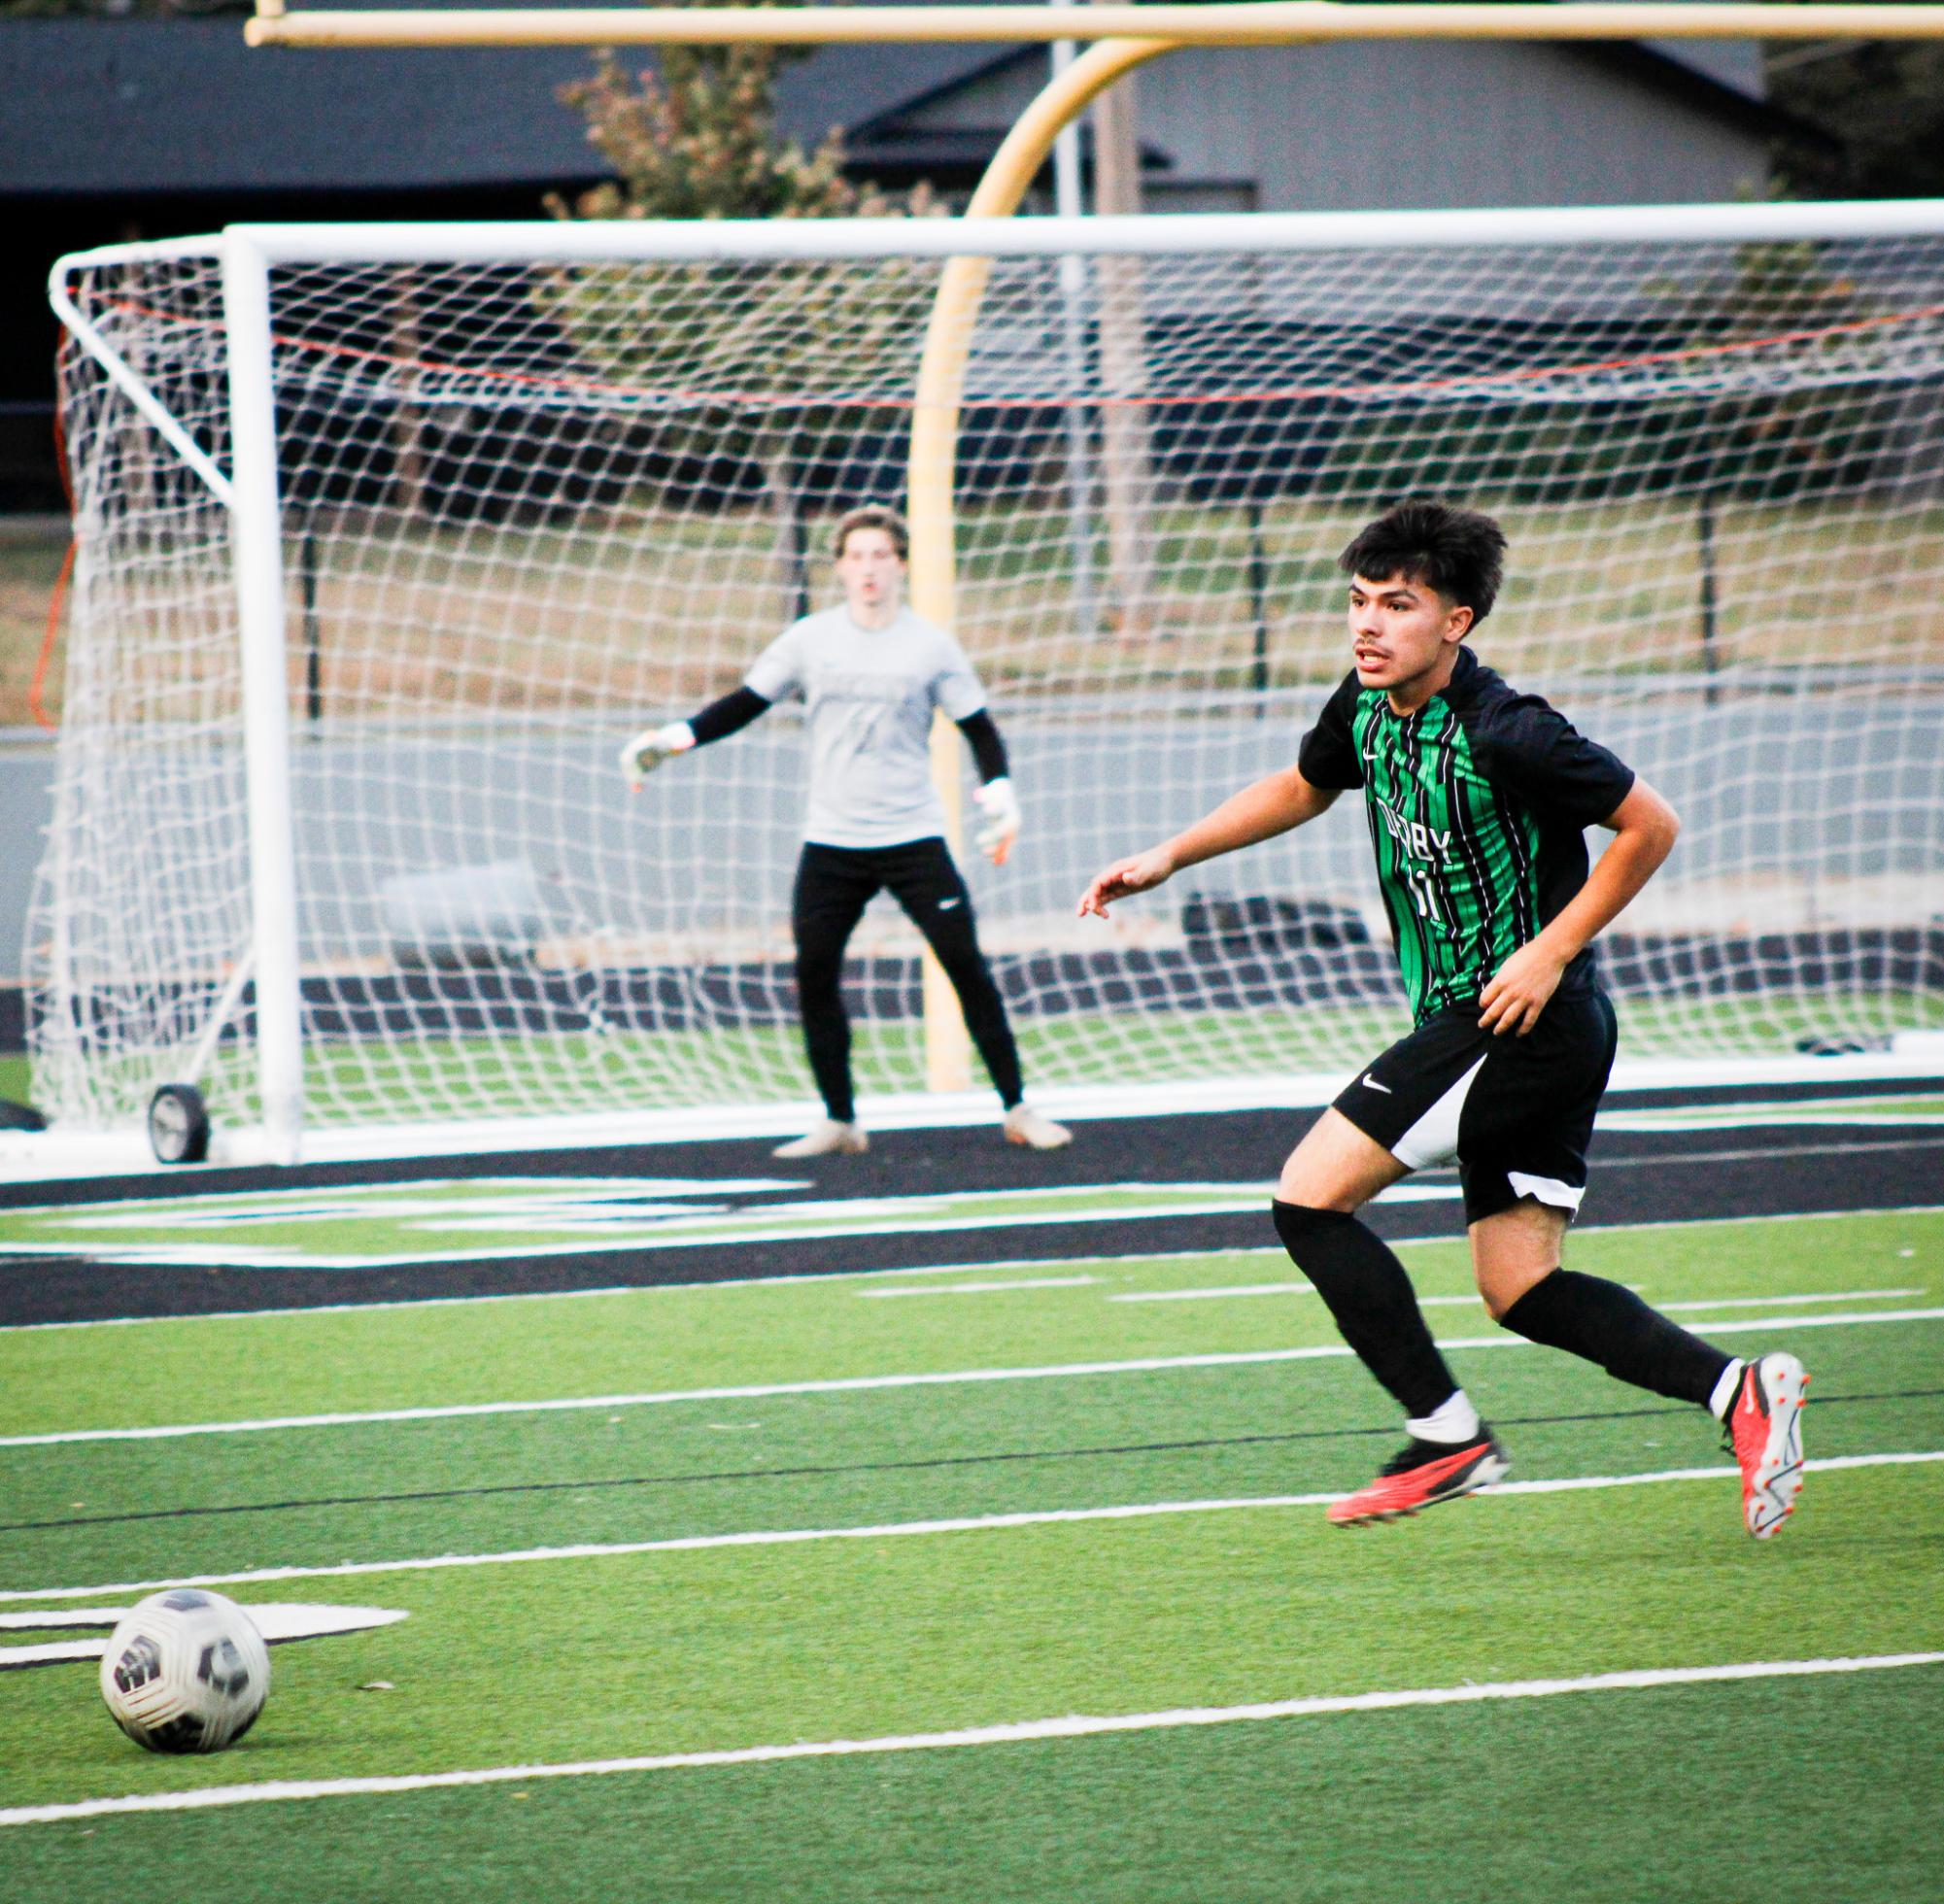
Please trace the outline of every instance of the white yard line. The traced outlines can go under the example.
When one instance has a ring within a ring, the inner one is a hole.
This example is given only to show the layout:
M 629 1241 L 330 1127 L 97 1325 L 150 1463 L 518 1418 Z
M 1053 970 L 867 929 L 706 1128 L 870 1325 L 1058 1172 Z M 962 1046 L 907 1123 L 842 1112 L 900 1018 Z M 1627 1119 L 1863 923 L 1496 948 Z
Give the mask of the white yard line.
M 428 1406 L 382 1411 L 351 1411 L 184 1425 L 88 1429 L 0 1437 L 0 1448 L 129 1440 L 149 1440 L 518 1414 L 590 1411 L 687 1403 L 888 1390 L 956 1384 L 1088 1377 L 1330 1358 L 1351 1353 L 1346 1345 L 1335 1343 L 1271 1350 L 1219 1352 L 1057 1365 L 869 1376 L 572 1398 Z
M 1110 1296 L 1107 1300 L 1115 1303 L 1181 1302 L 1236 1298 L 1250 1298 L 1288 1294 L 1314 1295 L 1314 1286 L 1306 1281 L 1277 1281 L 1268 1283 L 1168 1291 L 1132 1292 Z M 1418 1297 L 1419 1307 L 1480 1307 L 1480 1300 L 1476 1295 Z
M 744 1531 L 616 1544 L 581 1544 L 473 1554 L 257 1569 L 109 1584 L 0 1590 L 0 1602 L 106 1598 L 147 1593 L 176 1586 L 216 1586 L 293 1580 L 389 1575 L 563 1560 L 990 1532 L 1050 1525 L 1324 1506 L 1343 1497 L 1338 1492 L 1312 1493 L 1132 1504 L 1084 1509 L 1049 1510 L 842 1527 Z M 1506 1482 L 1484 1491 L 1479 1498 L 1515 1497 L 1690 1481 L 1724 1482 L 1738 1478 L 1736 1467 L 1710 1466 L 1623 1475 Z M 1944 1449 L 1825 1458 L 1804 1464 L 1812 1473 L 1944 1462 Z
M 55 1431 L 0 1437 L 0 1449 L 119 1441 L 157 1440 L 520 1414 L 577 1411 L 677 1404 L 1024 1380 L 1074 1378 L 1271 1364 L 1349 1356 L 1350 1348 L 1339 1343 L 1299 1347 L 1150 1357 L 1059 1365 L 870 1376 L 572 1398 L 490 1402 L 283 1416 L 231 1421 Z M 1785 1329 L 1864 1326 L 1944 1319 L 1944 1307 L 1877 1311 L 1726 1320 L 1710 1326 L 1713 1335 Z M 1503 1332 L 1486 1337 L 1445 1339 L 1437 1344 L 1444 1350 L 1524 1349 L 1536 1345 L 1525 1338 Z
M 1928 1294 L 1927 1286 L 1828 1292 L 1772 1297 L 1666 1302 L 1655 1304 L 1658 1309 L 1679 1311 L 1801 1306 L 1817 1303 L 1905 1298 Z M 1130 1292 L 1108 1297 L 1112 1303 L 1178 1302 L 1314 1293 L 1313 1286 L 1306 1281 L 1281 1281 L 1269 1283 L 1166 1291 Z M 1418 1297 L 1419 1308 L 1438 1307 L 1478 1306 L 1479 1297 L 1467 1296 Z
M 1682 1301 L 1657 1303 L 1654 1306 L 1664 1311 L 1711 1311 L 1716 1309 L 1802 1306 L 1820 1302 L 1839 1302 L 1896 1299 L 1927 1295 L 1927 1287 L 1902 1287 L 1752 1298 Z
M 1074 1716 L 941 1731 L 569 1762 L 336 1780 L 283 1781 L 0 1809 L 0 1826 L 54 1822 L 126 1813 L 202 1810 L 256 1803 L 366 1795 L 580 1777 L 681 1770 L 1012 1744 L 1290 1718 L 1772 1679 L 1894 1670 L 1944 1664 L 1944 1652 L 1917 1651 L 1881 1655 L 1743 1662 L 1696 1667 L 1644 1669 L 1563 1679 L 1515 1681 L 1105 1716 Z
M 939 1284 L 904 1284 L 892 1287 L 860 1289 L 853 1293 L 861 1299 L 886 1299 L 1076 1287 L 1093 1284 L 1099 1279 L 1087 1274 L 1068 1276 L 993 1280 Z

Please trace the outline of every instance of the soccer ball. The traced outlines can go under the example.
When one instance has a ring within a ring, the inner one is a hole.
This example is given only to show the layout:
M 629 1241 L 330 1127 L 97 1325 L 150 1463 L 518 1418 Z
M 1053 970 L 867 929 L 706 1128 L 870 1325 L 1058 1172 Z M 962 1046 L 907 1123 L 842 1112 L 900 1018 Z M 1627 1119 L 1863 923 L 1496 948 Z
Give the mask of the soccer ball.
M 224 1749 L 249 1729 L 263 1706 L 270 1681 L 266 1644 L 245 1611 L 225 1596 L 200 1589 L 178 1588 L 144 1599 L 116 1626 L 103 1655 L 100 1673 L 101 1694 L 118 1724 L 132 1739 L 149 1750 L 171 1753 L 209 1752 Z

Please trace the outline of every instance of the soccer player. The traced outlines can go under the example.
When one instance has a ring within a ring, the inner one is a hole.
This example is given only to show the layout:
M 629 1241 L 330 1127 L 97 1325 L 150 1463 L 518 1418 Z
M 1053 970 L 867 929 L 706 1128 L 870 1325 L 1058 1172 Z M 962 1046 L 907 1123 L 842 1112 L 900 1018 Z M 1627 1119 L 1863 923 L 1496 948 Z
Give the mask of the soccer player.
M 1585 737 L 1540 697 L 1516 693 L 1464 644 L 1490 610 L 1501 580 L 1506 537 L 1485 515 L 1415 498 L 1373 521 L 1344 551 L 1353 665 L 1300 744 L 1296 763 L 1236 795 L 1169 842 L 1108 867 L 1081 897 L 1082 916 L 1160 885 L 1177 871 L 1313 821 L 1347 789 L 1362 789 L 1383 900 L 1415 1017 L 1415 1029 L 1358 1073 L 1299 1143 L 1282 1170 L 1273 1212 L 1279 1237 L 1368 1370 L 1403 1409 L 1409 1443 L 1371 1483 L 1327 1510 L 1338 1525 L 1384 1520 L 1472 1492 L 1508 1473 L 1506 1455 L 1436 1348 L 1401 1262 L 1355 1212 L 1410 1171 L 1457 1162 L 1478 1288 L 1489 1312 L 1505 1329 L 1593 1361 L 1621 1381 L 1708 1408 L 1723 1424 L 1742 1470 L 1745 1526 L 1766 1540 L 1793 1509 L 1802 1477 L 1799 1413 L 1806 1376 L 1795 1356 L 1777 1352 L 1743 1363 L 1679 1328 L 1620 1284 L 1561 1268 L 1563 1236 L 1586 1185 L 1586 1153 L 1616 1049 L 1616 1015 L 1597 979 L 1591 943 L 1664 862 L 1679 830 L 1670 805 L 1607 749 Z M 1592 823 L 1616 835 L 1590 870 L 1583 830 Z
M 685 720 L 637 734 L 621 749 L 621 767 L 634 785 L 665 760 L 734 733 L 790 695 L 804 699 L 811 764 L 804 839 L 794 887 L 792 916 L 800 1002 L 808 1059 L 827 1113 L 810 1132 L 774 1152 L 782 1158 L 863 1153 L 869 1139 L 856 1115 L 849 1060 L 851 1032 L 838 986 L 844 949 L 870 900 L 888 888 L 919 930 L 956 990 L 968 1027 L 1003 1104 L 1006 1139 L 1040 1150 L 1070 1143 L 1071 1132 L 1024 1104 L 1021 1066 L 1000 994 L 977 942 L 972 899 L 944 841 L 944 811 L 931 776 L 929 739 L 935 707 L 953 719 L 968 741 L 983 783 L 974 797 L 987 822 L 976 842 L 996 865 L 1005 864 L 1020 832 L 1021 814 L 1004 745 L 973 669 L 955 640 L 903 604 L 908 539 L 904 520 L 887 507 L 853 509 L 837 526 L 833 551 L 844 604 L 793 623 L 757 660 L 742 686 Z

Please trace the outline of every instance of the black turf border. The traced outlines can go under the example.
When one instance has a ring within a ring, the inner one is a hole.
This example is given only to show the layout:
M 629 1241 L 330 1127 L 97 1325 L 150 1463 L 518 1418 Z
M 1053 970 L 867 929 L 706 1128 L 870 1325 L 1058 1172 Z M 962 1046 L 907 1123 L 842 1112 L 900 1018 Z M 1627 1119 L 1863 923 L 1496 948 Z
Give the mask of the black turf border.
M 1042 1155 L 1006 1146 L 988 1132 L 888 1132 L 868 1156 L 787 1168 L 822 1195 L 880 1196 L 1108 1182 L 1263 1181 L 1262 1212 L 891 1234 L 417 1264 L 366 1269 L 141 1268 L 54 1256 L 0 1258 L 0 1326 L 676 1285 L 953 1265 L 1275 1246 L 1268 1207 L 1271 1174 L 1315 1112 L 1261 1111 L 1084 1124 L 1070 1150 Z M 1799 1127 L 1615 1134 L 1596 1139 L 1583 1227 L 1944 1205 L 1944 1133 L 1928 1127 L 1803 1130 Z M 426 1160 L 291 1171 L 198 1173 L 198 1192 L 410 1180 L 416 1177 L 541 1173 L 565 1177 L 784 1174 L 764 1142 L 734 1141 L 552 1155 Z M 1385 1236 L 1461 1235 L 1457 1203 L 1378 1205 L 1372 1219 Z M 99 1182 L 57 1198 L 42 1186 L 41 1204 L 104 1200 Z M 131 1195 L 156 1196 L 156 1178 L 144 1177 Z

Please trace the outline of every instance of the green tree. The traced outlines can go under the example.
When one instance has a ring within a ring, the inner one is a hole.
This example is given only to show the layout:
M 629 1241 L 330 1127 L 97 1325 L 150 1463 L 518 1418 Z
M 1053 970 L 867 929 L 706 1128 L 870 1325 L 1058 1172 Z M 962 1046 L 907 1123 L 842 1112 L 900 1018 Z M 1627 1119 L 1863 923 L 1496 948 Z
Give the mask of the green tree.
M 594 77 L 561 87 L 559 97 L 586 120 L 588 138 L 615 169 L 616 179 L 597 186 L 567 206 L 557 197 L 549 202 L 558 214 L 601 219 L 648 219 L 828 217 L 887 212 L 893 207 L 877 193 L 856 187 L 844 177 L 842 132 L 834 126 L 813 153 L 776 134 L 775 84 L 787 58 L 804 56 L 797 50 L 738 43 L 731 46 L 671 46 L 663 50 L 658 65 L 631 79 L 611 51 L 597 52 Z
M 882 405 L 862 411 L 840 399 L 911 388 L 936 266 L 917 259 L 589 265 L 557 273 L 543 292 L 553 314 L 598 375 L 667 418 L 659 432 L 669 453 L 730 458 L 762 470 L 790 561 L 801 561 L 801 490 L 804 462 L 855 434 L 861 423 L 882 426 Z M 898 199 L 845 177 L 842 133 L 835 127 L 812 153 L 778 135 L 774 86 L 792 50 L 740 44 L 665 48 L 656 68 L 631 77 L 611 51 L 599 52 L 594 76 L 562 88 L 561 99 L 585 119 L 588 137 L 617 175 L 572 200 L 549 199 L 555 216 L 596 220 L 791 219 L 921 216 L 940 209 L 927 186 Z

